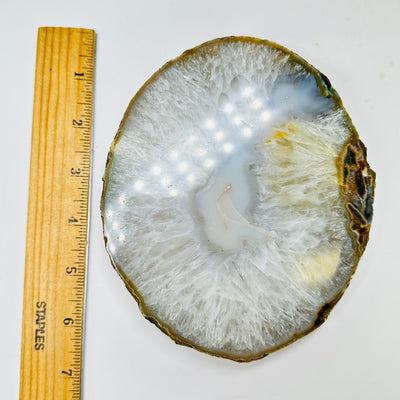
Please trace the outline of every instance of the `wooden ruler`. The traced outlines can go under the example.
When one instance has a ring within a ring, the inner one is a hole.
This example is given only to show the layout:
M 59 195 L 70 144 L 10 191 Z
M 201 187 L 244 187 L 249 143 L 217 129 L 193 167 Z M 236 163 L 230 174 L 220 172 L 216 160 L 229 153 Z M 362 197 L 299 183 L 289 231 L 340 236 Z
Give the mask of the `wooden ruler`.
M 26 252 L 23 320 L 20 392 L 20 399 L 55 399 L 80 399 L 82 341 L 83 333 L 85 278 L 87 250 L 89 193 L 91 158 L 91 136 L 95 33 L 87 29 L 39 27 L 38 36 L 33 116 Z

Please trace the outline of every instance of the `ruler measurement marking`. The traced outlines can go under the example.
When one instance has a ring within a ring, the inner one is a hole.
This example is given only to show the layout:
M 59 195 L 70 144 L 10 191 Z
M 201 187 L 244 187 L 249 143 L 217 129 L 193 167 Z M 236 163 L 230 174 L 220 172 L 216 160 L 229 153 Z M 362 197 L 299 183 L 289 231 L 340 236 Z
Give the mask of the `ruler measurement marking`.
M 78 320 L 75 321 L 75 323 L 78 323 L 79 324 L 79 321 Z M 79 301 L 79 305 L 81 302 Z M 81 347 L 79 346 L 79 348 Z M 74 374 L 74 376 L 76 375 Z M 72 169 L 71 172 L 72 172 Z M 78 304 L 78 302 L 77 303 Z M 80 393 L 78 392 L 78 393 Z M 76 74 L 76 73 L 75 73 Z M 75 263 L 75 262 L 74 262 Z M 79 300 L 79 299 L 78 300 Z M 78 327 L 79 328 L 79 327 Z M 79 350 L 78 350 L 79 351 Z M 78 389 L 79 390 L 79 389 Z

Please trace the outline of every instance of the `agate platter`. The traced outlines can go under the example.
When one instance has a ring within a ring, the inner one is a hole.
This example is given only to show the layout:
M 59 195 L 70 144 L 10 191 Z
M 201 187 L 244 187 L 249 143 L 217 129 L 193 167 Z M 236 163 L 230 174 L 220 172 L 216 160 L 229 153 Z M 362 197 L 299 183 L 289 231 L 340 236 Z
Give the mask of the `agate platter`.
M 114 267 L 137 302 L 143 315 L 175 341 L 209 354 L 238 361 L 255 360 L 289 344 L 321 325 L 348 285 L 367 243 L 372 215 L 375 177 L 366 160 L 366 151 L 339 96 L 326 77 L 296 54 L 272 42 L 246 37 L 229 37 L 210 41 L 184 53 L 166 64 L 147 81 L 129 104 L 108 155 L 101 206 L 106 248 Z

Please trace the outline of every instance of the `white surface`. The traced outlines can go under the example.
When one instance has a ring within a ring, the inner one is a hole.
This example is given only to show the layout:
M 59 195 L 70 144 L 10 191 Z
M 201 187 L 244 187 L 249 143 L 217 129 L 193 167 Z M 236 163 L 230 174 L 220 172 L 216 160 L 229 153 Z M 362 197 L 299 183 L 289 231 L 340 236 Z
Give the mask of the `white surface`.
M 21 322 L 31 123 L 37 27 L 42 26 L 69 26 L 94 28 L 97 35 L 91 226 L 83 391 L 83 399 L 212 399 L 398 399 L 400 395 L 399 373 L 400 349 L 398 345 L 400 290 L 400 265 L 397 242 L 400 219 L 396 205 L 400 196 L 397 159 L 399 142 L 398 123 L 400 57 L 398 49 L 400 4 L 397 0 L 375 1 L 337 0 L 272 1 L 261 0 L 235 1 L 206 0 L 199 2 L 182 1 L 62 1 L 4 1 L 0 2 L 1 56 L 0 70 L 2 79 L 0 105 L 2 155 L 0 162 L 2 192 L 0 196 L 2 268 L 0 287 L 2 318 L 0 361 L 1 397 L 6 399 L 18 398 Z M 228 35 L 248 35 L 273 40 L 298 53 L 327 75 L 339 93 L 368 150 L 368 159 L 377 176 L 374 220 L 369 245 L 349 288 L 324 325 L 316 331 L 289 347 L 253 363 L 241 364 L 211 357 L 175 344 L 140 315 L 136 304 L 111 266 L 103 246 L 99 206 L 102 185 L 101 180 L 108 149 L 128 102 L 148 77 L 165 62 L 189 48 L 213 38 Z

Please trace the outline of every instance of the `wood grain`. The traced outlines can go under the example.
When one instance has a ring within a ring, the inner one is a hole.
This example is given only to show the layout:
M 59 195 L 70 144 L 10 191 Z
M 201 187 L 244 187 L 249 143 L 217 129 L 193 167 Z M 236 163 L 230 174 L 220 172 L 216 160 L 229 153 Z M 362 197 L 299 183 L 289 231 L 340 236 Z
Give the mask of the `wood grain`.
M 20 386 L 20 399 L 80 399 L 82 339 L 83 327 L 89 196 L 94 55 L 95 31 L 86 29 L 45 27 L 39 28 L 38 36 L 34 100 L 26 250 Z

